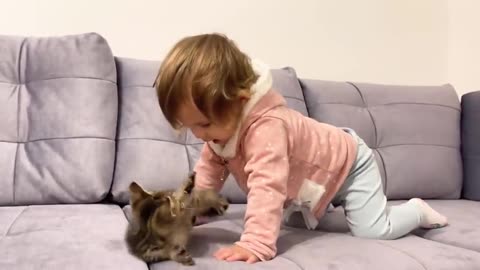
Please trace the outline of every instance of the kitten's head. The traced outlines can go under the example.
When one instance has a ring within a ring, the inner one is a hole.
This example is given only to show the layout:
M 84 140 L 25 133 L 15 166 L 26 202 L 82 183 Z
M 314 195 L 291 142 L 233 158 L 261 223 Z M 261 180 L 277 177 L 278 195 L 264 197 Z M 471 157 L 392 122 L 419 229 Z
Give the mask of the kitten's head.
M 137 182 L 132 182 L 129 187 L 130 199 L 130 203 L 132 210 L 133 217 L 142 224 L 146 224 L 151 217 L 155 217 L 157 222 L 171 222 L 179 214 L 184 210 L 183 208 L 190 198 L 194 185 L 195 175 L 193 172 L 188 178 L 177 190 L 164 190 L 151 192 L 144 190 Z

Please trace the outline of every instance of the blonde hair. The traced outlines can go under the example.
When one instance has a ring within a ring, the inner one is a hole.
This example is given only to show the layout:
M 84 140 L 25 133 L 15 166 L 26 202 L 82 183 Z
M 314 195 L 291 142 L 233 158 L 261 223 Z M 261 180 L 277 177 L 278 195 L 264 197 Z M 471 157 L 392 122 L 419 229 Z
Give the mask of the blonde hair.
M 252 68 L 249 57 L 245 54 L 229 39 L 225 36 L 220 34 L 204 34 L 184 38 L 174 45 L 162 63 L 155 82 L 159 105 L 167 121 L 175 128 L 179 128 L 180 124 L 176 118 L 180 106 L 192 101 L 203 114 L 211 121 L 222 124 L 228 122 L 233 118 L 238 117 L 241 111 L 237 102 L 241 90 L 249 90 L 257 78 Z

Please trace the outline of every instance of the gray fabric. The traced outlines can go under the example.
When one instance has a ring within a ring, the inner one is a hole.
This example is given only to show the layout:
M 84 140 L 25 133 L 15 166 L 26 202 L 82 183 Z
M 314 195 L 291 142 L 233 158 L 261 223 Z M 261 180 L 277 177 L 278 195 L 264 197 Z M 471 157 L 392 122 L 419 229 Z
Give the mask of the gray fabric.
M 115 202 L 128 203 L 128 185 L 134 180 L 148 189 L 162 189 L 176 187 L 187 175 L 197 161 L 202 145 L 202 141 L 198 140 L 189 132 L 176 133 L 164 118 L 158 105 L 155 90 L 152 86 L 158 71 L 160 62 L 121 58 L 116 58 L 119 82 L 119 115 L 117 143 L 117 151 L 114 180 L 111 193 Z M 303 99 L 303 94 L 294 69 L 288 68 L 272 69 L 273 87 L 285 96 L 289 106 L 307 115 L 306 106 Z M 227 180 L 222 192 L 232 203 L 242 203 L 246 201 L 246 197 L 235 182 L 231 175 Z
M 196 266 L 192 267 L 181 266 L 174 262 L 162 262 L 150 265 L 150 269 L 156 270 L 167 269 L 226 269 L 227 267 L 235 269 L 303 269 L 307 270 L 328 269 L 366 269 L 370 270 L 383 269 L 422 270 L 427 269 L 444 270 L 457 269 L 477 269 L 480 264 L 480 253 L 423 239 L 414 235 L 410 235 L 400 239 L 390 241 L 365 239 L 353 237 L 347 233 L 342 232 L 343 228 L 338 232 L 310 231 L 288 227 L 283 227 L 278 241 L 278 256 L 271 261 L 258 263 L 250 265 L 240 262 L 228 263 L 215 260 L 212 255 L 218 248 L 229 245 L 238 240 L 241 235 L 245 205 L 233 204 L 229 209 L 226 216 L 212 219 L 206 224 L 195 227 L 189 247 L 196 262 Z M 335 215 L 340 211 L 336 211 L 326 216 Z M 124 211 L 129 212 L 129 207 L 125 207 Z
M 147 265 L 129 254 L 123 238 L 127 225 L 127 221 L 122 211 L 118 206 L 98 204 L 94 205 L 60 205 L 17 207 L 0 207 L 0 229 L 2 233 L 0 241 L 0 269 L 22 270 L 41 269 L 62 270 L 66 269 L 73 270 L 95 269 L 134 270 L 148 269 Z
M 465 200 L 429 200 L 428 202 L 433 208 L 448 217 L 449 222 L 449 226 L 436 230 L 417 230 L 415 234 L 427 239 L 446 244 L 480 252 L 480 202 Z
M 480 201 L 480 145 L 479 141 L 480 137 L 480 91 L 473 92 L 463 95 L 461 100 L 462 110 L 462 119 L 461 123 L 462 129 L 462 152 L 464 171 L 464 175 L 463 198 Z
M 304 115 L 308 115 L 308 114 L 303 94 L 300 84 L 297 77 L 295 69 L 291 67 L 286 67 L 279 69 L 273 69 L 271 70 L 273 81 L 272 88 L 274 89 L 284 96 L 289 107 L 294 109 L 300 112 Z
M 0 196 L 0 205 L 14 205 L 56 203 L 86 203 L 96 202 L 104 198 L 108 192 L 112 181 L 117 111 L 117 98 L 116 71 L 111 51 L 106 41 L 99 35 L 92 33 L 78 35 L 54 37 L 22 37 L 0 36 L 1 51 L 0 60 L 0 150 L 0 185 L 2 189 Z
M 353 129 L 374 149 L 383 174 L 384 188 L 389 199 L 408 199 L 413 197 L 451 199 L 459 198 L 462 185 L 462 162 L 460 152 L 460 104 L 455 91 L 450 85 L 436 86 L 398 86 L 374 84 L 334 82 L 315 80 L 301 80 L 309 115 L 319 121 Z
M 480 221 L 478 218 L 480 215 L 480 202 L 465 200 L 426 200 L 434 209 L 448 218 L 449 225 L 443 228 L 432 230 L 417 229 L 411 233 L 426 239 L 441 243 L 475 251 L 480 253 L 480 242 L 476 239 L 480 239 Z M 338 207 L 333 211 L 328 213 L 321 219 L 317 230 L 332 232 L 341 232 L 350 234 L 344 211 L 342 207 Z M 289 223 L 290 226 L 300 228 L 304 227 L 301 216 L 293 216 Z M 389 201 L 387 205 L 398 205 L 407 201 Z

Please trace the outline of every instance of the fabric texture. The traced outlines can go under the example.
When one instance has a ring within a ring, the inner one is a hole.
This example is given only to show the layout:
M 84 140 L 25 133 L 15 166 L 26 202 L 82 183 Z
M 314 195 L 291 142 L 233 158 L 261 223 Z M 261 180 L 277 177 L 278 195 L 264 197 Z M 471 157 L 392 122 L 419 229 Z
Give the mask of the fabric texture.
M 462 154 L 464 170 L 463 198 L 480 201 L 480 145 L 479 141 L 480 137 L 480 91 L 464 94 L 461 99 L 462 113 L 461 125 L 462 127 Z
M 117 116 L 117 96 L 116 71 L 112 53 L 107 43 L 100 35 L 92 33 L 78 35 L 54 37 L 22 37 L 0 36 L 1 51 L 0 56 L 0 153 L 0 183 L 2 190 L 0 197 L 0 205 L 13 205 L 67 203 L 91 203 L 101 201 L 108 194 L 112 180 L 115 151 L 115 139 Z
M 242 121 L 235 133 L 223 147 L 210 142 L 206 145 L 195 168 L 196 176 L 196 188 L 221 190 L 227 170 L 235 177 L 237 183 L 248 196 L 248 207 L 245 219 L 245 229 L 240 240 L 237 244 L 250 250 L 262 260 L 270 260 L 275 254 L 278 231 L 282 218 L 283 207 L 294 199 L 310 204 L 310 210 L 318 219 L 323 214 L 348 174 L 356 156 L 356 142 L 352 136 L 338 128 L 318 122 L 286 107 L 283 97 L 271 89 L 270 70 L 266 67 L 254 63 L 253 67 L 259 78 L 251 88 L 252 96 L 245 105 L 242 114 Z M 303 185 L 309 185 L 305 190 Z
M 480 252 L 480 230 L 480 219 L 478 218 L 480 215 L 480 202 L 465 200 L 428 200 L 429 205 L 441 213 L 448 217 L 449 225 L 446 227 L 434 230 L 426 230 L 420 229 L 414 232 L 415 234 L 424 238 L 438 242 L 462 248 Z
M 450 219 L 447 227 L 434 230 L 418 230 L 393 242 L 352 237 L 342 207 L 326 213 L 315 231 L 284 226 L 280 228 L 277 244 L 277 256 L 272 260 L 251 265 L 241 262 L 226 263 L 213 258 L 213 252 L 238 240 L 243 232 L 247 198 L 230 175 L 222 191 L 232 203 L 225 217 L 213 218 L 205 224 L 195 227 L 189 247 L 198 265 L 186 268 L 174 262 L 164 262 L 147 265 L 129 254 L 123 239 L 130 212 L 128 207 L 96 203 L 105 198 L 112 183 L 113 166 L 115 170 L 111 196 L 116 204 L 128 203 L 128 184 L 135 179 L 147 188 L 158 189 L 177 186 L 194 166 L 199 157 L 203 144 L 190 133 L 174 133 L 161 116 L 152 85 L 160 62 L 113 57 L 107 42 L 98 34 L 89 33 L 71 36 L 39 37 L 0 36 L 0 209 L 0 269 L 127 269 L 131 270 L 192 269 L 328 269 L 477 270 L 480 263 L 479 201 L 457 200 L 461 189 L 462 157 L 465 173 L 463 197 L 478 200 L 478 118 L 478 93 L 467 94 L 462 99 L 461 130 L 458 98 L 451 86 L 397 86 L 305 80 L 298 80 L 293 68 L 272 69 L 273 86 L 285 99 L 287 105 L 300 113 L 324 122 L 354 129 L 374 151 L 389 199 L 414 197 L 435 198 L 426 202 Z M 405 201 L 392 201 L 388 205 L 398 205 Z
M 162 262 L 149 265 L 150 269 L 158 270 L 169 269 L 226 269 L 227 267 L 235 269 L 279 269 L 292 270 L 299 269 L 306 270 L 329 269 L 347 270 L 351 269 L 366 270 L 381 270 L 385 269 L 400 270 L 423 270 L 427 269 L 444 270 L 458 269 L 467 270 L 476 270 L 480 264 L 480 253 L 474 251 L 424 239 L 417 236 L 411 235 L 395 240 L 375 240 L 352 237 L 348 232 L 344 232 L 341 225 L 330 227 L 331 232 L 321 231 L 311 231 L 289 227 L 282 227 L 278 241 L 278 255 L 274 260 L 256 263 L 252 265 L 241 262 L 234 262 L 230 263 L 219 261 L 213 257 L 213 253 L 222 247 L 228 246 L 236 240 L 241 234 L 246 205 L 235 204 L 231 206 L 224 217 L 213 218 L 207 223 L 194 228 L 189 248 L 196 263 L 194 267 L 181 266 L 174 262 Z M 336 216 L 336 213 L 327 213 L 325 217 Z M 130 211 L 128 206 L 125 211 Z M 341 211 L 339 207 L 336 212 Z M 450 201 L 445 201 L 447 205 Z
M 127 226 L 127 221 L 122 211 L 118 206 L 102 204 L 84 205 L 57 205 L 5 207 L 0 207 L 0 248 L 2 252 L 0 256 L 0 269 L 22 270 L 41 269 L 61 270 L 68 269 L 75 270 L 94 269 L 137 270 L 148 270 L 147 265 L 129 254 L 123 237 Z
M 409 199 L 413 197 L 428 199 L 459 199 L 462 187 L 462 169 L 460 119 L 460 104 L 457 94 L 451 85 L 433 86 L 407 86 L 341 82 L 302 79 L 300 80 L 304 93 L 309 115 L 316 120 L 338 126 L 353 128 L 374 152 L 379 165 L 388 199 Z
M 175 132 L 169 125 L 164 117 L 158 104 L 155 89 L 152 87 L 160 65 L 159 61 L 149 61 L 117 57 L 115 61 L 118 70 L 119 98 L 119 113 L 117 143 L 117 150 L 114 180 L 111 193 L 114 201 L 123 204 L 128 203 L 128 185 L 135 180 L 147 189 L 161 189 L 177 187 L 193 168 L 200 155 L 203 142 L 195 138 L 189 131 L 180 133 Z M 273 85 L 285 97 L 287 105 L 298 110 L 305 115 L 307 114 L 302 91 L 294 69 L 288 67 L 280 69 L 272 69 Z M 246 196 L 235 183 L 234 178 L 230 176 L 222 192 L 232 203 L 246 203 Z

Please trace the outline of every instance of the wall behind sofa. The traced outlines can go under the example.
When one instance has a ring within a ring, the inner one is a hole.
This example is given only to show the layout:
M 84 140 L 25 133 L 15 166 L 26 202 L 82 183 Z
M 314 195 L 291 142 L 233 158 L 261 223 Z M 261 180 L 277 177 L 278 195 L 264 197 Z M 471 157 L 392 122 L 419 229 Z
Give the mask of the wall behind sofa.
M 301 77 L 331 80 L 343 80 L 401 84 L 444 84 L 452 79 L 459 94 L 468 91 L 465 87 L 479 87 L 477 79 L 459 75 L 465 61 L 457 61 L 456 51 L 449 48 L 449 32 L 461 27 L 462 23 L 455 24 L 449 21 L 449 0 L 388 0 L 343 1 L 313 0 L 292 1 L 284 0 L 239 0 L 235 1 L 215 0 L 192 1 L 130 0 L 84 0 L 80 1 L 50 0 L 10 0 L 1 2 L 0 15 L 0 34 L 27 35 L 59 35 L 95 31 L 106 37 L 115 55 L 129 57 L 157 60 L 162 58 L 175 41 L 185 35 L 216 31 L 224 33 L 235 39 L 241 48 L 252 56 L 263 59 L 273 67 L 292 65 Z M 460 10 L 463 4 L 455 4 L 456 10 Z M 461 18 L 461 11 L 456 13 L 455 18 Z M 455 48 L 464 48 L 458 43 L 454 43 Z M 450 69 L 449 61 L 456 64 Z

